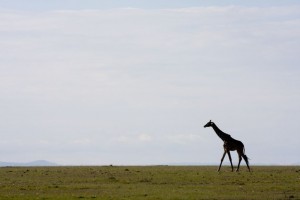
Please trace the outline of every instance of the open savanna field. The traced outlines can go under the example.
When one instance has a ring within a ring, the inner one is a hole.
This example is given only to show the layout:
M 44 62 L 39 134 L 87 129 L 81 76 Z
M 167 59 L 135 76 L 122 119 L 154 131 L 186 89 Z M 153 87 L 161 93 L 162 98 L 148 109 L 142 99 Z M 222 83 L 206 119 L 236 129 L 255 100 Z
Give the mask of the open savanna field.
M 84 166 L 82 167 L 4 167 L 0 168 L 0 199 L 111 199 L 179 199 L 177 200 L 185 199 L 189 200 L 200 199 L 300 199 L 300 166 L 290 166 L 286 167 L 280 166 L 253 166 L 250 174 L 243 165 L 240 172 L 232 172 L 228 166 L 224 166 L 218 174 L 216 166 L 98 166 Z

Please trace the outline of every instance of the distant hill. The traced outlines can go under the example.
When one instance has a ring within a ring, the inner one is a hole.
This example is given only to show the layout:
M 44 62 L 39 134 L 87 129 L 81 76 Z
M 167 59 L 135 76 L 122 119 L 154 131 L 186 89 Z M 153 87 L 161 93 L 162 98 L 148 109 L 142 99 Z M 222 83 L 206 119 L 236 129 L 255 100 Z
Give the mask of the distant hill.
M 26 163 L 10 162 L 1 162 L 0 160 L 0 167 L 11 166 L 57 166 L 57 164 L 55 163 L 44 160 L 36 160 L 38 161 L 34 161 Z

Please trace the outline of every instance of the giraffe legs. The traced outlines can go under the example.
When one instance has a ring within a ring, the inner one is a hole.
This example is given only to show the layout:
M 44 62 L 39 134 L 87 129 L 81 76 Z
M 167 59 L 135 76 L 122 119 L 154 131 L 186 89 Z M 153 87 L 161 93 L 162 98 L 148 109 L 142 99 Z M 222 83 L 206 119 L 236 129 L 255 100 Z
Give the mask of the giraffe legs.
M 231 165 L 232 170 L 233 172 L 233 167 L 232 160 L 231 156 L 230 151 L 227 151 L 227 155 L 228 154 Z
M 224 151 L 224 153 L 221 159 L 221 162 L 219 166 L 218 171 L 219 172 L 223 161 L 226 154 L 226 151 Z
M 242 158 L 243 157 L 239 154 L 238 153 L 239 159 L 238 166 L 236 170 L 237 173 L 239 170 L 240 165 Z
M 238 151 L 239 160 L 237 170 L 235 171 L 239 171 L 239 169 L 242 158 L 244 159 L 247 165 L 247 167 L 250 173 L 250 170 L 248 158 L 244 153 L 243 151 Z
M 247 167 L 250 173 L 250 170 L 248 158 L 244 153 L 242 156 L 244 159 L 247 165 Z

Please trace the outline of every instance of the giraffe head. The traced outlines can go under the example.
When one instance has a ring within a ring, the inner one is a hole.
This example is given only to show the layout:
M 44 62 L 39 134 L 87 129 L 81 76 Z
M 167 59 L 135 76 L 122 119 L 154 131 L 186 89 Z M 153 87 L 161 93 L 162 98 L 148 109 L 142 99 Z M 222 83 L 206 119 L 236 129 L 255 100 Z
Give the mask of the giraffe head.
M 210 120 L 204 127 L 204 128 L 209 127 L 211 127 L 214 123 Z

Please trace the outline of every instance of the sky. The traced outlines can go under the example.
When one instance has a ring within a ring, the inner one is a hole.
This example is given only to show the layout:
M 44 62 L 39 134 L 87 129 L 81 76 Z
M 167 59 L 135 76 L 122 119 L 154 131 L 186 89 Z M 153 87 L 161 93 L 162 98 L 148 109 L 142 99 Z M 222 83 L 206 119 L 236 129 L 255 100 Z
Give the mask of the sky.
M 300 103 L 300 1 L 281 1 L 192 1 L 164 1 L 126 0 L 122 1 L 68 0 L 63 1 L 51 0 L 40 1 L 36 0 L 0 0 L 0 161 L 13 162 L 27 162 L 35 160 L 47 160 L 64 165 L 135 165 L 219 163 L 223 152 L 223 143 L 211 128 L 202 127 L 210 120 L 226 133 L 243 142 L 251 164 L 276 164 L 287 165 L 300 163 Z M 233 162 L 237 164 L 237 154 L 232 152 Z

